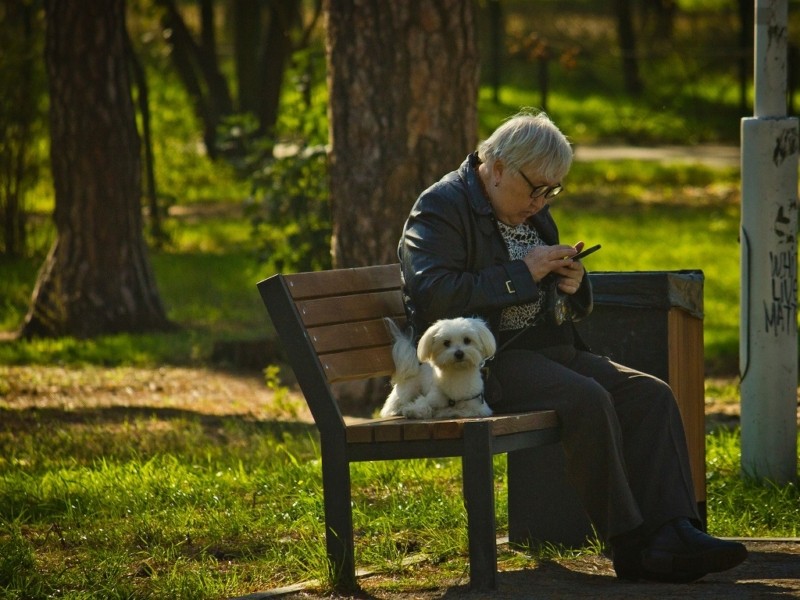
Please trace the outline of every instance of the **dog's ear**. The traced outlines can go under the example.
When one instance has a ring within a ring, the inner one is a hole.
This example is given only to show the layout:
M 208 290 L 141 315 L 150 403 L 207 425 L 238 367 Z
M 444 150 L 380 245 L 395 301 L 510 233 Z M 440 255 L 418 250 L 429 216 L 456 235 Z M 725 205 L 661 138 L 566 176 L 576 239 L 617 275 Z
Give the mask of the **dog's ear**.
M 438 330 L 437 323 L 428 328 L 419 341 L 417 349 L 417 357 L 422 362 L 427 362 L 432 356 L 434 337 Z
M 482 320 L 478 319 L 473 319 L 475 331 L 477 332 L 478 338 L 484 350 L 484 355 L 487 357 L 494 355 L 496 351 L 496 341 L 493 334 Z

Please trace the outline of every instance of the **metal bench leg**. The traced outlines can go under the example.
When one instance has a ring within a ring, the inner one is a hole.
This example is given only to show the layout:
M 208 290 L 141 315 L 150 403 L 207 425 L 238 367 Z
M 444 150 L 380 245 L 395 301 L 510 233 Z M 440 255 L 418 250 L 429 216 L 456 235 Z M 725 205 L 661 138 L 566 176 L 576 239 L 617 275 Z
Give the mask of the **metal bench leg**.
M 344 444 L 327 443 L 323 440 L 321 444 L 322 458 L 322 470 L 327 552 L 330 563 L 332 581 L 337 590 L 349 591 L 358 590 L 355 574 L 354 545 L 351 500 L 351 483 L 349 465 L 346 457 Z
M 470 581 L 472 589 L 485 590 L 493 590 L 496 586 L 497 561 L 492 446 L 488 422 L 476 422 L 465 423 L 463 440 L 465 447 L 462 463 L 464 495 L 467 510 L 470 565 Z

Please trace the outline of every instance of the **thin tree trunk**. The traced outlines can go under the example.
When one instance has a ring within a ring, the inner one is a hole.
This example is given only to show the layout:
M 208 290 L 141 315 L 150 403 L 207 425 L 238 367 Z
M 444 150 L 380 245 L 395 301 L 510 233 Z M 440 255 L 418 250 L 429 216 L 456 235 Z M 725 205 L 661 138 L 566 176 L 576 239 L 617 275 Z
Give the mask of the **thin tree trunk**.
M 502 81 L 502 74 L 503 52 L 505 37 L 503 10 L 500 0 L 488 0 L 487 5 L 489 14 L 490 30 L 490 71 L 489 75 L 492 87 L 493 100 L 496 104 L 500 102 L 499 94 Z
M 292 52 L 292 41 L 290 35 L 292 28 L 298 18 L 299 0 L 280 0 L 272 3 L 270 11 L 270 20 L 260 62 L 259 75 L 259 106 L 258 110 L 259 124 L 259 132 L 264 135 L 271 136 L 278 117 L 278 109 L 284 74 Z
M 202 44 L 196 42 L 173 0 L 156 0 L 156 3 L 166 10 L 162 18 L 162 29 L 172 32 L 168 38 L 171 49 L 171 57 L 179 76 L 193 100 L 197 116 L 202 120 L 204 127 L 204 141 L 208 154 L 214 159 L 217 155 L 217 128 L 224 118 L 233 112 L 233 104 L 227 82 L 219 69 L 214 53 L 213 11 L 210 11 L 206 0 L 201 7 L 203 19 Z
M 10 90 L 5 90 L 9 110 L 0 132 L 4 139 L 0 143 L 0 162 L 2 189 L 0 193 L 0 222 L 2 226 L 1 250 L 3 255 L 10 257 L 23 256 L 27 250 L 27 215 L 24 205 L 26 187 L 32 178 L 30 173 L 33 154 L 31 147 L 31 132 L 37 119 L 36 108 L 38 102 L 34 64 L 36 58 L 33 22 L 34 7 L 22 2 L 11 2 L 6 8 L 5 25 L 12 28 L 10 35 L 14 41 L 14 48 L 9 48 L 8 52 L 15 52 L 22 57 L 18 62 L 16 70 L 17 84 Z
M 737 0 L 737 5 L 739 17 L 739 53 L 737 59 L 737 73 L 739 85 L 739 101 L 740 109 L 742 116 L 748 112 L 748 96 L 750 76 L 752 71 L 752 61 L 754 30 L 754 2 L 747 0 Z
M 161 248 L 166 238 L 162 225 L 161 212 L 158 201 L 155 177 L 154 161 L 151 130 L 151 119 L 149 105 L 149 89 L 145 71 L 135 52 L 129 36 L 126 33 L 126 51 L 131 67 L 134 82 L 138 92 L 137 97 L 137 102 L 142 125 L 142 138 L 144 161 L 143 165 L 146 183 L 145 190 L 146 190 L 151 236 L 157 247 Z
M 262 31 L 261 19 L 262 15 L 260 0 L 233 0 L 232 7 L 234 34 L 234 57 L 238 95 L 238 110 L 256 115 L 258 111 L 259 100 L 258 95 L 258 56 L 261 45 Z
M 643 85 L 639 71 L 639 61 L 637 53 L 637 42 L 632 11 L 632 5 L 631 0 L 614 0 L 614 8 L 617 21 L 617 30 L 622 63 L 623 79 L 627 93 L 632 96 L 639 96 L 643 91 Z

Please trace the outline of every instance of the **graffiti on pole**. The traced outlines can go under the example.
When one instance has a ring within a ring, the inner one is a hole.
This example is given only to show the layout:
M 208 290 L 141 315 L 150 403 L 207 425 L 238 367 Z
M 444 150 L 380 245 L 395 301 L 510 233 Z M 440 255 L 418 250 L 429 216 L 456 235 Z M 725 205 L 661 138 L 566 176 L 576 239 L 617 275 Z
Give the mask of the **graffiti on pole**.
M 771 296 L 763 301 L 766 332 L 770 332 L 777 336 L 781 334 L 793 334 L 796 326 L 797 294 L 797 251 L 796 241 L 797 219 L 797 202 L 792 198 L 786 205 L 777 206 L 773 226 L 777 244 L 775 249 L 769 251 L 771 290 Z

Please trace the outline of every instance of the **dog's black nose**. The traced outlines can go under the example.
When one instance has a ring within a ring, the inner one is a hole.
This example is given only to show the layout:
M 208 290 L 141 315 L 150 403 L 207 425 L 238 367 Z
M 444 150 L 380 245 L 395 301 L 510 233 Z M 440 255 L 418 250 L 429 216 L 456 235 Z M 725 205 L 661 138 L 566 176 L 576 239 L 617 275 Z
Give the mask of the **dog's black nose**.
M 463 350 L 458 349 L 454 354 L 454 355 L 457 360 L 461 360 L 464 358 L 464 354 Z

